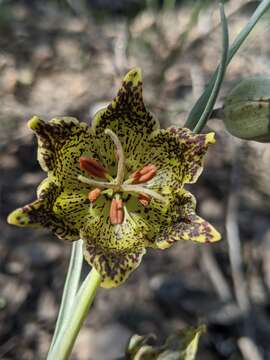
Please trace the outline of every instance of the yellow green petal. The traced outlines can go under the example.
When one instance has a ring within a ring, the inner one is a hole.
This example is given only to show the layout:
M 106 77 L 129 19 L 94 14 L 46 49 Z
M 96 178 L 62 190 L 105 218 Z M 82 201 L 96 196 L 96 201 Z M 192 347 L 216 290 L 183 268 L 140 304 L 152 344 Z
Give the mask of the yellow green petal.
M 171 223 L 172 219 L 170 212 L 172 205 L 173 204 L 169 202 L 173 200 L 168 198 L 166 203 L 162 203 L 152 198 L 148 206 L 145 207 L 139 203 L 136 196 L 132 196 L 126 201 L 125 205 L 129 216 L 132 220 L 133 224 L 137 227 L 139 233 L 143 237 L 144 241 L 146 247 L 155 247 L 154 240 L 161 228 L 167 227 Z
M 172 128 L 165 130 L 163 129 L 153 132 L 149 140 L 150 146 L 150 151 L 146 153 L 147 161 L 152 164 L 156 165 L 158 170 L 157 175 L 149 184 L 150 187 L 164 194 L 181 189 L 185 183 L 192 183 L 196 181 L 202 170 L 203 160 L 209 144 L 214 143 L 214 133 L 204 134 L 194 134 L 188 129 L 182 128 L 178 129 Z
M 48 178 L 46 178 L 40 185 L 38 189 L 38 199 L 33 202 L 13 211 L 8 217 L 7 221 L 11 224 L 23 227 L 41 227 L 48 228 L 60 238 L 66 240 L 75 240 L 79 239 L 79 231 L 74 227 L 72 222 L 65 218 L 61 217 L 53 211 L 54 204 L 61 190 L 57 184 Z
M 114 287 L 120 285 L 138 265 L 142 256 L 145 252 L 144 248 L 149 245 L 149 239 L 156 234 L 157 227 L 161 221 L 161 215 L 162 211 L 157 211 L 155 207 L 151 210 L 144 209 L 142 205 L 137 205 L 136 199 L 124 201 L 124 220 L 122 224 L 112 225 L 109 218 L 110 202 L 104 195 L 97 199 L 95 203 L 91 204 L 91 207 L 88 219 L 80 233 L 81 237 L 85 243 L 85 258 L 101 275 L 103 279 L 102 286 L 107 287 Z M 151 226 L 155 223 L 156 227 Z M 147 217 L 144 217 L 147 211 Z M 152 223 L 148 222 L 150 218 Z
M 87 262 L 97 270 L 102 278 L 101 286 L 105 288 L 111 288 L 116 287 L 120 285 L 127 279 L 131 272 L 135 270 L 140 264 L 142 258 L 146 251 L 143 247 L 138 246 L 134 249 L 130 250 L 118 251 L 109 250 L 103 248 L 97 244 L 93 243 L 89 240 L 84 242 L 84 256 Z
M 54 214 L 63 219 L 69 224 L 75 228 L 78 234 L 88 220 L 89 216 L 89 210 L 91 205 L 88 197 L 89 189 L 85 189 L 81 191 L 73 190 L 66 190 L 62 192 L 56 199 L 53 205 L 52 209 Z
M 162 226 L 166 227 L 171 220 L 169 213 L 170 204 L 162 204 L 153 199 L 147 208 L 143 207 L 137 200 L 135 196 L 128 197 L 127 199 L 123 199 L 124 205 L 124 220 L 122 224 L 116 225 L 112 225 L 109 218 L 110 202 L 103 194 L 91 206 L 89 217 L 80 233 L 81 237 L 85 243 L 85 259 L 102 275 L 102 287 L 114 287 L 119 286 L 138 265 L 147 247 L 156 247 L 154 239 Z
M 169 226 L 162 232 L 158 236 L 156 242 L 157 247 L 161 249 L 165 249 L 169 247 L 174 243 L 179 240 L 189 240 L 198 242 L 203 243 L 210 243 L 215 242 L 221 239 L 220 233 L 210 224 L 206 221 L 200 217 L 196 215 L 195 210 L 196 205 L 195 198 L 189 193 L 183 190 L 182 192 L 178 194 L 178 202 L 174 210 L 174 218 L 173 223 Z
M 37 136 L 38 142 L 38 160 L 43 170 L 47 172 L 58 182 L 68 187 L 72 187 L 77 186 L 80 190 L 81 186 L 77 179 L 78 175 L 83 175 L 83 173 L 80 169 L 79 164 L 79 158 L 84 155 L 99 159 L 98 156 L 94 137 L 91 130 L 86 123 L 80 122 L 77 119 L 69 117 L 54 118 L 47 123 L 36 116 L 29 121 L 28 126 L 34 131 Z
M 111 201 L 106 195 L 101 195 L 94 203 L 90 203 L 89 208 L 89 218 L 81 230 L 81 237 L 84 239 L 89 239 L 105 249 L 120 251 L 136 247 L 137 243 L 140 243 L 142 238 L 136 225 L 132 220 L 125 207 L 124 220 L 122 224 L 116 225 L 112 225 L 109 217 Z
M 115 99 L 105 108 L 99 111 L 95 116 L 92 127 L 97 139 L 100 144 L 100 149 L 103 160 L 110 171 L 115 173 L 116 169 L 114 147 L 113 143 L 108 136 L 104 134 L 105 129 L 109 128 L 118 136 L 122 144 L 127 160 L 127 166 L 131 172 L 138 169 L 136 168 L 141 165 L 141 158 L 146 150 L 147 139 L 152 131 L 159 128 L 159 123 L 155 117 L 147 110 L 144 104 L 142 93 L 142 85 L 141 72 L 139 68 L 134 68 L 126 75 Z

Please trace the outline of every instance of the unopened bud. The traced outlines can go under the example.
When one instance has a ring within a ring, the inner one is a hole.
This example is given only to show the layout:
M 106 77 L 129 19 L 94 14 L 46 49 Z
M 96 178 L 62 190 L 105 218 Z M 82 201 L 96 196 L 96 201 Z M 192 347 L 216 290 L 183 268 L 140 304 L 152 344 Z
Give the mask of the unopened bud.
M 270 142 L 270 78 L 259 76 L 253 77 L 244 80 L 232 90 L 225 100 L 223 111 L 223 120 L 226 127 L 227 131 L 236 137 L 243 139 L 261 142 Z

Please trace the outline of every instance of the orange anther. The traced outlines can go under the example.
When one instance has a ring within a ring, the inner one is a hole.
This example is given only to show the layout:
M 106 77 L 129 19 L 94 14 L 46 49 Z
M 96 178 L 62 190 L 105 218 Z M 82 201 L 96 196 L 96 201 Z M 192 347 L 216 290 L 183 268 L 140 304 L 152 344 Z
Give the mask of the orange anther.
M 143 183 L 148 181 L 152 179 L 156 174 L 156 170 L 150 170 L 150 171 L 143 175 L 139 178 L 139 183 Z
M 130 176 L 133 181 L 133 183 L 142 183 L 146 182 L 150 180 L 156 175 L 157 171 L 156 166 L 151 164 L 144 166 L 143 168 L 135 172 Z
M 95 202 L 101 194 L 101 190 L 98 188 L 95 189 L 89 192 L 88 197 L 88 198 L 91 202 Z
M 97 177 L 100 178 L 106 178 L 106 174 L 107 172 L 105 168 L 96 160 L 92 158 L 84 156 L 80 157 L 80 168 L 85 171 L 91 176 Z
M 111 203 L 110 212 L 110 220 L 112 225 L 122 224 L 123 220 L 124 220 L 124 216 L 123 203 L 121 199 L 113 199 Z
M 143 175 L 144 175 L 149 172 L 154 170 L 155 172 L 156 170 L 156 169 L 155 165 L 149 164 L 151 165 L 147 165 L 143 167 L 140 171 L 140 174 Z
M 151 197 L 145 194 L 141 193 L 140 193 L 138 197 L 138 201 L 145 207 L 147 207 L 149 204 L 151 200 Z
M 130 175 L 130 177 L 133 181 L 134 183 L 138 181 L 141 175 L 139 170 L 137 170 L 137 171 Z

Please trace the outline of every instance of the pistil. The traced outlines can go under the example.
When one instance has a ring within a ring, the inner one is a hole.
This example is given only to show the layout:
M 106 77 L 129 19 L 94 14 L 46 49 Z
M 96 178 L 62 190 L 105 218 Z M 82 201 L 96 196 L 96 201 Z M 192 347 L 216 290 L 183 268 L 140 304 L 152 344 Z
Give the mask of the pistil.
M 122 145 L 119 139 L 115 133 L 111 130 L 110 129 L 106 129 L 105 132 L 111 139 L 115 145 L 116 149 L 116 157 L 118 162 L 117 175 L 115 182 L 117 185 L 121 185 L 123 183 L 125 175 L 125 157 Z
M 90 178 L 84 177 L 86 176 L 79 175 L 78 178 L 78 180 L 82 182 L 95 188 L 105 189 L 109 189 L 118 190 L 119 188 L 119 186 L 113 183 L 105 182 L 94 180 Z
M 120 188 L 122 191 L 131 192 L 142 194 L 146 194 L 153 198 L 154 198 L 159 201 L 165 203 L 166 201 L 166 199 L 155 191 L 145 187 L 141 185 L 135 185 L 123 184 Z

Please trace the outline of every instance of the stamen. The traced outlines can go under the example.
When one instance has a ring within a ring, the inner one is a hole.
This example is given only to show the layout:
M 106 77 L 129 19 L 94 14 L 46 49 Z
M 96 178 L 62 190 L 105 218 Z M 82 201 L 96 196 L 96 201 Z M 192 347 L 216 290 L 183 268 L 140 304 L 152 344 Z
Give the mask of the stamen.
M 112 225 L 122 224 L 124 219 L 124 215 L 123 204 L 122 199 L 113 199 L 111 203 L 110 212 L 109 216 Z
M 124 184 L 119 188 L 123 191 L 131 192 L 140 193 L 146 194 L 155 199 L 161 202 L 166 203 L 167 200 L 162 196 L 155 191 L 147 188 L 143 186 L 139 185 L 132 185 Z
M 156 166 L 152 164 L 150 164 L 145 166 L 140 170 L 140 174 L 144 175 L 151 171 L 154 171 L 152 170 L 156 171 Z
M 88 173 L 88 175 L 100 178 L 102 178 L 106 179 L 106 174 L 107 172 L 105 168 L 96 160 L 92 158 L 84 156 L 81 156 L 79 160 L 80 162 L 80 168 Z
M 140 195 L 139 193 L 138 200 L 144 207 L 147 207 L 149 204 L 151 200 L 151 197 L 145 194 L 141 193 Z
M 155 165 L 151 164 L 145 166 L 141 169 L 133 173 L 130 177 L 131 178 L 133 183 L 137 183 L 137 184 L 146 182 L 150 180 L 156 175 L 157 171 L 157 169 Z
M 117 185 L 119 185 L 123 183 L 125 175 L 125 160 L 123 148 L 121 143 L 119 139 L 115 133 L 111 130 L 110 129 L 106 129 L 105 132 L 112 140 L 114 143 L 116 147 L 116 157 L 118 161 L 118 163 L 117 176 L 115 181 Z
M 152 170 L 146 173 L 146 174 L 141 176 L 139 180 L 139 183 L 143 183 L 148 181 L 152 179 L 156 174 L 156 170 Z
M 88 198 L 91 202 L 95 202 L 101 194 L 101 190 L 98 188 L 95 189 L 89 192 L 88 197 Z

